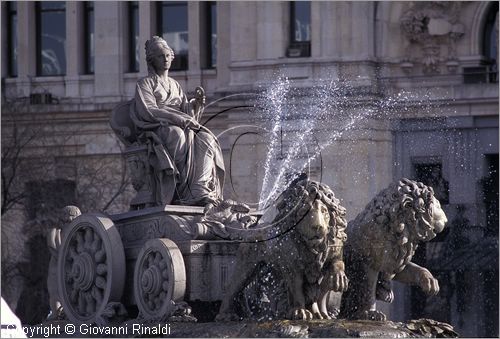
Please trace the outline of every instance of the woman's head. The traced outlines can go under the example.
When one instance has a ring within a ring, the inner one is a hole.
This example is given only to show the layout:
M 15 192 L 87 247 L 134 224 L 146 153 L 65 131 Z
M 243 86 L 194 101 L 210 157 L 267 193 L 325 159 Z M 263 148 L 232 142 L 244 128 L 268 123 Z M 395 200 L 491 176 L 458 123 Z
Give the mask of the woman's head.
M 160 69 L 164 69 L 168 70 L 172 61 L 174 58 L 174 52 L 168 45 L 166 41 L 162 38 L 158 36 L 154 36 L 149 40 L 145 43 L 146 56 L 146 60 L 149 74 L 157 73 Z

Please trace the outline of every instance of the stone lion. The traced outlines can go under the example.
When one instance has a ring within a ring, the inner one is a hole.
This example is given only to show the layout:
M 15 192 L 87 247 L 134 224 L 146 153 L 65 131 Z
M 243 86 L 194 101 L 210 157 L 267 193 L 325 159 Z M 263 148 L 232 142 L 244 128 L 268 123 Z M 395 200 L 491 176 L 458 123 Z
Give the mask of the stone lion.
M 280 285 L 284 289 L 285 304 L 273 306 L 282 309 L 274 313 L 278 317 L 293 319 L 329 319 L 326 296 L 329 291 L 345 291 L 349 283 L 344 271 L 343 254 L 343 244 L 346 238 L 345 231 L 346 224 L 345 211 L 328 186 L 305 178 L 298 178 L 279 196 L 272 212 L 265 213 L 260 222 L 249 234 L 254 234 L 240 244 L 235 271 L 232 278 L 231 286 L 223 301 L 216 320 L 236 320 L 245 316 L 237 311 L 251 303 L 247 300 L 239 303 L 238 297 L 254 278 L 254 285 L 265 291 L 266 295 L 259 296 L 259 300 L 276 300 Z M 271 274 L 274 280 L 279 280 L 265 286 L 271 275 L 262 276 L 256 280 L 255 276 L 263 271 L 262 267 L 267 267 L 264 271 Z
M 375 309 L 375 299 L 386 302 L 392 302 L 394 295 L 391 288 L 391 280 L 419 286 L 425 292 L 431 295 L 437 294 L 439 290 L 439 283 L 428 270 L 411 262 L 412 258 L 419 243 L 429 241 L 442 231 L 447 221 L 446 216 L 434 194 L 433 189 L 419 182 L 403 178 L 398 182 L 392 184 L 377 195 L 353 221 L 349 222 L 347 229 L 347 240 L 345 250 L 346 273 L 350 280 L 350 286 L 347 292 L 342 295 L 340 318 L 385 320 L 385 315 Z

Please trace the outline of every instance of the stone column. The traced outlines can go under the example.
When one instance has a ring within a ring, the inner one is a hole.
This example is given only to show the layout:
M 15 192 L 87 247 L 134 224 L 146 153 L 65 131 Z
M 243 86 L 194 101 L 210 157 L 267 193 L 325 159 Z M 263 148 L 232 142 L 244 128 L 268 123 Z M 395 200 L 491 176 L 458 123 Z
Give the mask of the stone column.
M 66 4 L 66 74 L 65 81 L 66 97 L 80 97 L 79 75 L 82 73 L 83 68 L 84 54 L 84 35 L 83 2 L 69 1 Z
M 18 39 L 18 71 L 19 91 L 18 96 L 29 96 L 31 89 L 31 79 L 29 78 L 36 76 L 36 31 L 35 2 L 17 2 L 18 10 L 18 19 L 17 23 Z
M 230 72 L 229 67 L 231 60 L 230 42 L 231 36 L 230 29 L 231 21 L 230 14 L 233 3 L 229 2 L 216 2 L 217 10 L 217 61 L 216 65 L 217 75 L 217 90 L 228 85 L 230 80 Z
M 139 1 L 139 30 L 140 66 L 140 70 L 141 76 L 147 75 L 147 67 L 145 55 L 145 51 L 144 47 L 147 40 L 158 33 L 156 27 L 157 27 L 156 2 L 144 1 Z
M 373 58 L 375 54 L 374 48 L 375 30 L 375 19 L 374 2 L 360 2 L 351 2 L 351 32 L 352 40 L 351 50 L 352 56 L 356 56 L 356 58 L 364 60 Z
M 284 56 L 287 42 L 287 35 L 285 31 L 286 27 L 283 25 L 284 19 L 285 7 L 288 7 L 288 4 L 284 2 L 259 2 L 257 5 L 257 43 L 257 59 L 276 59 Z
M 311 56 L 314 58 L 320 57 L 322 54 L 322 47 L 325 43 L 322 39 L 323 26 L 326 25 L 331 24 L 331 20 L 323 20 L 323 16 L 327 13 L 330 13 L 325 11 L 325 7 L 328 6 L 328 3 L 316 1 L 311 1 Z
M 232 2 L 230 5 L 230 18 L 231 22 L 230 45 L 225 48 L 230 48 L 231 54 L 231 62 L 244 61 L 251 61 L 256 59 L 257 45 L 257 28 L 255 24 L 257 20 L 257 6 L 263 5 L 263 2 Z
M 4 62 L 2 62 L 1 69 L 2 78 L 7 77 L 9 76 L 7 67 L 8 63 L 9 62 L 6 62 L 8 57 L 7 48 L 2 48 L 1 57 Z M 7 3 L 2 1 L 1 6 L 1 22 L 6 23 L 7 23 L 7 16 L 8 18 L 7 9 Z M 7 46 L 7 29 L 5 29 L 6 25 L 5 24 L 2 28 L 1 33 L 1 40 L 2 46 Z
M 123 42 L 121 38 L 123 33 L 119 29 L 123 20 L 123 12 L 120 7 L 125 4 L 120 2 L 103 2 L 95 1 L 95 64 L 94 87 L 95 99 L 96 103 L 107 103 L 121 100 L 123 81 Z

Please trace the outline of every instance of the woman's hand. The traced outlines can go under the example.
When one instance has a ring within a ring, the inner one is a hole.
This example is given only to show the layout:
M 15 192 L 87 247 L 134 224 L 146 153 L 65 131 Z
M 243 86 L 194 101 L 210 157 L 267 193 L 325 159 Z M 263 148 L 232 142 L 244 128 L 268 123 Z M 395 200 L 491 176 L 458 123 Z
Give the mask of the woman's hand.
M 196 121 L 193 119 L 188 119 L 186 123 L 186 127 L 188 127 L 196 131 L 200 130 L 201 129 L 201 125 Z

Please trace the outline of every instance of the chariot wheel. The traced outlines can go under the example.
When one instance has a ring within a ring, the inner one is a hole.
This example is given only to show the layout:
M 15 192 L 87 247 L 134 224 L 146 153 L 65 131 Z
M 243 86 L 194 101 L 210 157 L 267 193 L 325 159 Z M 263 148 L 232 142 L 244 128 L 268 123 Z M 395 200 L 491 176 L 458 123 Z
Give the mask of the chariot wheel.
M 142 248 L 137 258 L 134 273 L 134 295 L 139 310 L 144 318 L 150 318 L 167 317 L 172 313 L 175 302 L 183 300 L 186 288 L 186 275 L 184 261 L 181 252 L 175 243 L 168 239 L 163 238 L 161 239 L 153 239 L 146 242 Z
M 125 257 L 124 250 L 119 233 L 112 221 L 102 214 L 83 214 L 71 222 L 63 232 L 63 237 L 58 256 L 58 282 L 61 301 L 65 313 L 70 320 L 76 323 L 85 323 L 94 322 L 103 311 L 107 304 L 112 301 L 120 301 L 122 296 L 125 278 Z

